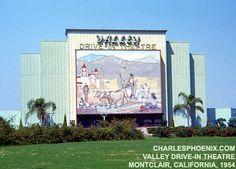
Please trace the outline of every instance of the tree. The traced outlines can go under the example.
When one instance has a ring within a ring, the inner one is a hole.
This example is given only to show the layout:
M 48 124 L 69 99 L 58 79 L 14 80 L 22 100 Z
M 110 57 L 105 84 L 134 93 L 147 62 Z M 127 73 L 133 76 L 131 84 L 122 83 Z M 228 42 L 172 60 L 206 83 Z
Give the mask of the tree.
M 22 119 L 20 119 L 19 130 L 23 129 L 24 127 L 23 126 Z
M 67 127 L 67 121 L 66 114 L 64 114 L 63 127 Z
M 195 111 L 198 110 L 203 113 L 204 113 L 204 110 L 202 106 L 203 104 L 203 102 L 201 98 L 198 98 L 192 95 L 188 95 L 182 92 L 180 93 L 179 93 L 178 97 L 182 98 L 183 99 L 183 103 L 182 104 L 178 104 L 174 106 L 174 111 L 175 113 L 179 111 L 185 111 L 187 113 L 188 127 L 189 125 L 189 120 L 191 116 L 192 126 L 195 126 Z M 199 105 L 196 105 L 197 104 Z
M 53 102 L 45 102 L 45 99 L 43 98 L 39 98 L 35 100 L 34 99 L 30 100 L 27 105 L 28 109 L 28 112 L 27 112 L 25 117 L 26 121 L 27 121 L 30 116 L 36 113 L 37 116 L 40 121 L 42 126 L 48 126 L 49 124 L 49 115 L 47 111 L 51 108 L 53 112 L 54 111 L 56 110 L 56 104 Z
M 216 125 L 224 128 L 227 127 L 225 123 L 226 123 L 226 119 L 222 118 L 218 118 L 216 121 Z

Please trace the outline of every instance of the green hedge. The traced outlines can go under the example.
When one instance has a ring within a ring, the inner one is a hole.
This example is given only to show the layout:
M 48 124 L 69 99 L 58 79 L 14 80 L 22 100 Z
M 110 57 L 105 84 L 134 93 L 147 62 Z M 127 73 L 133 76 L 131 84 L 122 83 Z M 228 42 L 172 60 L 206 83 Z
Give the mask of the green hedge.
M 200 128 L 182 127 L 168 128 L 170 127 L 160 127 L 156 128 L 148 128 L 148 132 L 154 136 L 159 137 L 168 137 L 173 136 L 180 137 L 184 137 L 203 136 L 216 136 L 227 137 L 236 136 L 236 128 L 230 128 L 232 127 L 225 128 L 217 127 L 213 128 L 209 127 Z
M 10 125 L 9 121 L 7 121 L 0 116 L 0 145 L 4 145 L 11 144 L 11 137 L 8 137 L 14 133 L 14 128 Z
M 93 126 L 89 128 L 85 128 L 80 125 L 75 127 L 61 127 L 56 126 L 48 128 L 42 127 L 38 125 L 34 125 L 30 127 L 25 127 L 17 130 L 13 128 L 6 122 L 3 119 L 4 123 L 0 123 L 0 145 L 15 145 L 36 144 L 53 143 L 74 142 L 87 141 L 110 140 L 123 140 L 142 139 L 144 138 L 142 132 L 136 129 L 135 125 L 134 120 L 126 120 L 118 121 L 120 120 L 115 120 L 110 123 L 106 122 L 99 122 L 97 126 Z

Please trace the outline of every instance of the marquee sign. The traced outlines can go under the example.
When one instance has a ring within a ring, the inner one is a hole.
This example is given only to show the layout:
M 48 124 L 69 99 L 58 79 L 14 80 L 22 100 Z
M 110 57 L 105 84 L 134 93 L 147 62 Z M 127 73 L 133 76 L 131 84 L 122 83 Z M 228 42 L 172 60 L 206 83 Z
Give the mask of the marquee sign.
M 130 35 L 124 35 L 120 36 L 114 35 L 95 35 L 94 39 L 95 41 L 91 43 L 83 43 L 79 44 L 79 48 L 77 49 L 84 50 L 159 50 L 159 49 L 155 43 L 145 43 L 145 41 L 141 41 L 141 37 L 140 36 Z
M 98 35 L 97 36 L 97 44 L 99 44 L 101 46 L 106 46 L 104 47 L 111 46 L 133 46 L 131 45 L 138 47 L 140 46 L 141 39 L 138 35 L 138 37 L 129 35 L 130 36 L 124 36 L 120 37 L 116 36 L 110 36 L 110 35 L 105 37 Z

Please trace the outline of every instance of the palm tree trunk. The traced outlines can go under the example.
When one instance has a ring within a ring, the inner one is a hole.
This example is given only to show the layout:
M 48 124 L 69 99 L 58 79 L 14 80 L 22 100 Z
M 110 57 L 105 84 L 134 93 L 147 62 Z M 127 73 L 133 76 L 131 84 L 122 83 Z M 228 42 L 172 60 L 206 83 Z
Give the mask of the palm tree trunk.
M 194 108 L 191 108 L 190 113 L 191 113 L 190 116 L 191 114 L 191 119 L 192 127 L 195 127 L 195 123 L 196 113 Z
M 42 114 L 42 125 L 43 127 L 47 126 L 47 120 L 46 113 L 44 111 Z

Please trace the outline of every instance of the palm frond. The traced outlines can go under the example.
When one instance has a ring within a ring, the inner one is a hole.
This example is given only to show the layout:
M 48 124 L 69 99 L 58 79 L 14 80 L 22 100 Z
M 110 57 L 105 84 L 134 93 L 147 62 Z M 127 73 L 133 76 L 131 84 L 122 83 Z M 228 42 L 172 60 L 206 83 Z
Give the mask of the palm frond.
M 180 92 L 178 95 L 178 97 L 181 97 L 184 101 L 185 103 L 188 99 L 188 95 L 186 93 Z
M 174 106 L 174 112 L 181 111 L 182 110 L 186 110 L 186 108 L 184 104 L 178 104 Z
M 35 107 L 35 100 L 33 99 L 31 99 L 27 104 L 28 111 L 25 116 L 25 120 L 27 121 L 29 117 L 30 116 L 36 112 Z
M 52 111 L 55 111 L 56 109 L 56 104 L 53 102 L 48 102 L 44 104 L 44 107 L 45 109 L 52 108 Z
M 195 106 L 195 109 L 201 111 L 203 114 L 204 112 L 204 110 L 202 106 Z
M 36 99 L 35 103 L 36 107 L 43 107 L 43 106 L 45 103 L 45 99 L 43 98 L 39 98 L 37 99 Z
M 190 94 L 188 97 L 188 99 L 192 101 L 192 100 L 196 99 L 194 98 L 196 97 Z
M 194 100 L 195 104 L 197 103 L 201 103 L 199 104 L 203 105 L 203 102 L 201 98 L 195 98 Z
M 32 109 L 35 104 L 35 100 L 33 99 L 32 98 L 29 102 L 28 100 L 27 107 L 29 110 Z
M 190 111 L 191 109 L 191 104 L 189 102 L 185 102 L 184 104 L 183 102 L 183 108 L 184 106 L 185 110 Z
M 26 122 L 30 116 L 35 113 L 35 110 L 32 109 L 28 111 L 25 116 L 25 117 Z

